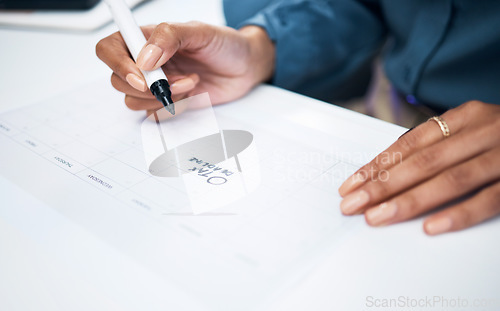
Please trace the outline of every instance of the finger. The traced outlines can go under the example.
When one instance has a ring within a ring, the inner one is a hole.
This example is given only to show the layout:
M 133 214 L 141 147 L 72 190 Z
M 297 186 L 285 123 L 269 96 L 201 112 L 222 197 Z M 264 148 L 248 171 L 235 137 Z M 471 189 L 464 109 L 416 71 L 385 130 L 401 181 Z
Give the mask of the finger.
M 176 81 L 172 82 L 171 87 L 172 94 L 175 95 L 187 93 L 193 90 L 199 82 L 200 78 L 198 74 L 191 74 L 187 76 L 176 80 Z
M 430 235 L 435 235 L 447 232 L 458 231 L 475 225 L 500 214 L 500 181 L 497 182 L 487 187 L 472 197 L 462 202 L 437 213 L 427 218 L 424 222 L 424 231 Z
M 339 188 L 339 195 L 344 196 L 363 185 L 367 181 L 369 180 L 369 176 L 376 174 L 381 171 L 386 170 L 397 164 L 397 161 L 402 161 L 411 154 L 417 150 L 424 147 L 435 143 L 442 139 L 442 135 L 439 129 L 436 131 L 435 125 L 430 122 L 425 122 L 406 134 L 400 137 L 398 140 L 367 164 L 362 167 L 346 180 Z
M 137 98 L 136 96 L 127 94 L 125 97 L 125 103 L 128 108 L 135 111 L 144 110 L 148 110 L 155 111 L 164 107 L 162 103 L 157 100 L 154 96 L 149 96 L 145 97 L 145 95 L 141 93 Z M 180 111 L 186 110 L 178 108 L 179 106 L 178 102 L 183 99 L 187 98 L 190 94 L 189 90 L 188 92 L 173 94 L 172 98 L 175 104 L 176 110 L 176 115 Z
M 368 177 L 381 171 L 386 170 L 400 163 L 418 150 L 438 142 L 444 139 L 443 135 L 439 126 L 435 121 L 429 120 L 416 127 L 416 128 L 402 136 L 388 148 L 367 164 L 362 167 L 345 181 L 339 189 L 339 195 L 344 196 L 356 189 L 368 181 Z M 442 116 L 449 128 L 452 135 L 458 134 L 464 126 L 464 119 L 469 110 L 471 105 L 463 105 L 458 108 L 453 109 L 446 112 Z
M 139 111 L 139 110 L 156 111 L 164 107 L 162 103 L 155 98 L 149 98 L 137 97 L 130 95 L 125 95 L 125 103 L 128 108 L 132 110 Z M 176 114 L 177 114 L 185 110 L 178 102 L 183 99 L 187 98 L 187 93 L 180 93 L 182 94 L 173 95 L 172 98 L 175 104 Z
M 126 105 L 129 109 L 137 111 L 142 110 L 157 110 L 163 107 L 163 104 L 159 102 L 156 98 L 151 99 L 147 99 L 138 97 L 135 97 L 130 95 L 126 95 L 125 98 L 125 103 Z
M 365 217 L 368 224 L 376 226 L 394 223 L 410 219 L 431 209 L 435 208 L 460 197 L 473 191 L 500 178 L 500 166 L 494 164 L 500 156 L 500 146 L 472 159 L 446 170 L 435 177 L 406 192 L 394 198 L 375 207 L 368 209 L 365 213 Z
M 128 95 L 139 98 L 150 99 L 155 99 L 154 95 L 147 89 L 143 91 L 138 90 L 138 89 L 131 86 L 129 82 L 125 81 L 121 78 L 115 73 L 113 73 L 111 77 L 111 82 L 113 87 L 117 90 Z
M 195 51 L 204 47 L 211 42 L 214 35 L 213 28 L 197 22 L 175 24 L 161 23 L 155 28 L 148 41 L 137 57 L 137 66 L 144 70 L 153 70 L 158 68 L 163 65 L 180 49 L 187 51 Z
M 131 86 L 140 91 L 145 91 L 147 88 L 146 83 L 142 74 L 131 57 L 127 47 L 120 33 L 117 32 L 99 41 L 96 47 L 96 53 L 99 58 L 111 68 L 113 72 L 117 74 L 121 79 L 128 82 Z
M 497 131 L 496 124 L 488 125 L 469 131 L 460 133 L 440 142 L 418 151 L 409 157 L 399 165 L 394 166 L 387 170 L 380 170 L 377 175 L 369 176 L 369 180 L 356 190 L 348 194 L 340 204 L 342 212 L 347 215 L 356 214 L 360 212 L 366 207 L 385 201 L 401 192 L 422 182 L 449 168 L 491 149 L 491 146 L 496 146 L 500 141 L 500 136 L 489 134 Z M 464 145 L 469 148 L 463 148 Z
M 199 75 L 195 74 L 188 75 L 184 75 L 180 76 L 174 75 L 169 75 L 168 79 L 171 83 L 170 87 L 173 94 L 174 95 L 186 93 L 193 90 L 196 86 L 200 80 Z M 134 97 L 149 99 L 155 99 L 154 95 L 148 90 L 140 91 L 135 88 L 131 87 L 130 84 L 120 78 L 117 74 L 113 73 L 111 77 L 111 82 L 114 88 L 121 92 Z
M 179 102 L 189 97 L 189 93 L 179 93 L 181 94 L 172 95 L 172 99 L 174 102 L 176 109 L 179 104 Z

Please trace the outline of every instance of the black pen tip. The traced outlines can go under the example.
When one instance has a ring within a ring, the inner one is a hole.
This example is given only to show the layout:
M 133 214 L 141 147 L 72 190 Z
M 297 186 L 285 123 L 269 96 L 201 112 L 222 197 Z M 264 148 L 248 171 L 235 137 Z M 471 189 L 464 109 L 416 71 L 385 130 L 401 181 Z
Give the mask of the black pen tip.
M 150 89 L 153 94 L 165 107 L 172 115 L 175 115 L 175 110 L 173 101 L 171 97 L 171 94 L 170 87 L 167 80 L 163 79 L 162 79 L 155 82 L 151 85 Z
M 172 104 L 166 105 L 165 108 L 173 115 L 175 115 L 175 107 L 173 103 Z

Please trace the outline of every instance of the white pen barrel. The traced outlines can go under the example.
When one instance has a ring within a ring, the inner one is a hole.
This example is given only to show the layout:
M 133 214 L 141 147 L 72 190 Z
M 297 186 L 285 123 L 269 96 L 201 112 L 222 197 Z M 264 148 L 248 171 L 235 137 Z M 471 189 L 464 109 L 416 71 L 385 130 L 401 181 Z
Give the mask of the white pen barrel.
M 137 61 L 137 57 L 142 48 L 144 47 L 147 41 L 139 26 L 137 24 L 127 4 L 122 0 L 104 0 L 109 7 L 115 22 L 118 27 L 123 38 L 134 60 Z M 162 79 L 167 79 L 161 68 L 153 71 L 145 71 L 141 70 L 149 87 L 156 81 Z

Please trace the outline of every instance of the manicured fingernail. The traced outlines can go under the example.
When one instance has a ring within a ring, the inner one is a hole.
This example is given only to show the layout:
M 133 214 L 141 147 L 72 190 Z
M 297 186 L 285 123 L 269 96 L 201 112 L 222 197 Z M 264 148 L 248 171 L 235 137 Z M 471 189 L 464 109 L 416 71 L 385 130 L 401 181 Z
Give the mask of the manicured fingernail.
M 369 202 L 369 195 L 366 191 L 362 190 L 348 195 L 341 201 L 340 206 L 341 209 L 344 214 L 352 214 L 359 210 L 362 207 L 367 203 Z
M 152 44 L 148 44 L 147 46 L 142 49 L 137 58 L 137 62 L 136 63 L 138 67 L 144 70 L 152 70 L 162 55 L 163 53 L 161 49 L 157 46 Z
M 360 186 L 366 181 L 366 179 L 364 175 L 360 173 L 356 173 L 348 178 L 340 187 L 338 192 L 342 195 L 346 194 Z
M 425 230 L 428 234 L 433 235 L 441 234 L 442 233 L 447 232 L 451 229 L 452 223 L 451 219 L 447 217 L 441 217 L 427 222 L 425 225 Z
M 185 92 L 189 91 L 194 88 L 195 84 L 193 80 L 192 79 L 184 78 L 183 78 L 172 83 L 170 87 L 171 87 L 171 89 L 172 93 L 176 94 Z
M 134 88 L 142 92 L 146 91 L 147 87 L 145 81 L 138 76 L 132 73 L 128 73 L 126 77 L 126 81 Z
M 385 224 L 395 216 L 397 211 L 397 205 L 393 202 L 385 202 L 374 208 L 372 208 L 366 211 L 366 217 L 369 224 L 375 226 Z

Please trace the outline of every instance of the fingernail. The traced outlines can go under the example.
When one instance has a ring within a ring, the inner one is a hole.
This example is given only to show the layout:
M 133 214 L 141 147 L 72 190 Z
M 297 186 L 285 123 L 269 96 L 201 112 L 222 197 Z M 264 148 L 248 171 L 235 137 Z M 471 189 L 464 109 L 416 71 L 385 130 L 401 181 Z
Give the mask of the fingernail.
M 144 70 L 152 70 L 162 55 L 163 53 L 161 49 L 157 46 L 152 44 L 148 44 L 147 46 L 142 49 L 138 56 L 137 61 L 136 63 L 138 67 Z
M 369 195 L 366 191 L 362 190 L 348 195 L 341 201 L 340 206 L 341 209 L 344 214 L 352 214 L 354 213 L 367 203 L 368 203 L 369 199 Z
M 172 93 L 176 93 L 174 94 L 185 92 L 191 90 L 195 85 L 194 81 L 192 79 L 188 79 L 184 78 L 174 82 L 170 85 Z
M 365 176 L 364 175 L 360 173 L 356 173 L 348 178 L 339 188 L 339 193 L 342 195 L 346 195 L 344 194 L 348 193 L 362 185 L 366 180 Z
M 442 233 L 447 232 L 451 229 L 452 223 L 451 219 L 447 217 L 441 217 L 427 222 L 425 225 L 425 230 L 428 234 L 433 235 L 441 234 Z
M 370 209 L 366 211 L 366 217 L 369 224 L 374 226 L 381 225 L 386 223 L 395 216 L 397 211 L 397 205 L 393 202 L 385 202 L 374 208 Z
M 147 87 L 145 81 L 135 74 L 131 73 L 128 73 L 126 77 L 126 81 L 134 88 L 142 92 L 146 91 Z

